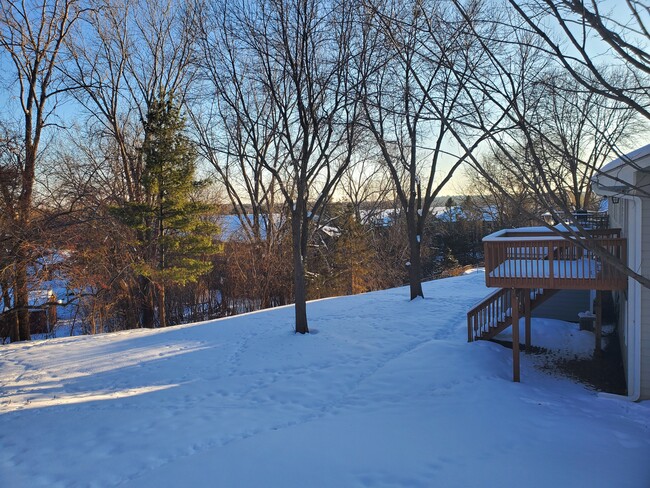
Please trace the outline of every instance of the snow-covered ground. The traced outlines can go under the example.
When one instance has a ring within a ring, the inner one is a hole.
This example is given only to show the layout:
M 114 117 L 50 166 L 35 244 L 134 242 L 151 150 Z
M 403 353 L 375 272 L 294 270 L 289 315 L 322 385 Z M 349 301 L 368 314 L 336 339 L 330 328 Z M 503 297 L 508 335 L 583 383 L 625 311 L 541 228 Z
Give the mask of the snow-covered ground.
M 650 402 L 633 403 L 600 395 L 577 383 L 536 370 L 530 357 L 522 354 L 522 384 L 511 382 L 511 351 L 491 342 L 466 343 L 466 311 L 487 293 L 482 272 L 425 284 L 426 299 L 409 302 L 406 288 L 313 302 L 308 305 L 312 334 L 303 336 L 292 334 L 293 311 L 290 307 L 162 330 L 141 330 L 91 337 L 74 337 L 0 347 L 0 487 L 63 487 L 86 486 L 159 487 L 514 487 L 649 487 L 650 478 Z

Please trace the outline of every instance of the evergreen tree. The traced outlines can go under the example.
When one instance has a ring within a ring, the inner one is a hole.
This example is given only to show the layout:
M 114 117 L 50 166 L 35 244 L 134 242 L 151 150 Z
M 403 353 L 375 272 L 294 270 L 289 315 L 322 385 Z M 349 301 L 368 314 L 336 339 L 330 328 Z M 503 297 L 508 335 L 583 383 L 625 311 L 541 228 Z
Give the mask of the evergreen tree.
M 145 163 L 142 185 L 147 200 L 143 203 L 125 205 L 116 211 L 118 218 L 137 231 L 138 246 L 141 250 L 141 259 L 135 270 L 154 287 L 157 295 L 159 324 L 162 328 L 167 325 L 165 307 L 165 287 L 169 285 L 184 285 L 197 279 L 211 270 L 212 264 L 208 258 L 218 250 L 212 239 L 218 228 L 204 218 L 208 208 L 205 204 L 191 200 L 192 190 L 203 184 L 195 180 L 196 166 L 196 154 L 191 142 L 184 133 L 185 123 L 178 108 L 171 97 L 161 95 L 151 104 L 145 125 L 145 141 L 142 148 L 142 155 Z
M 357 219 L 353 208 L 349 204 L 338 220 L 341 234 L 337 240 L 333 260 L 334 269 L 338 271 L 334 285 L 337 294 L 356 294 L 366 292 L 375 288 L 375 273 L 377 256 L 368 239 L 368 231 Z

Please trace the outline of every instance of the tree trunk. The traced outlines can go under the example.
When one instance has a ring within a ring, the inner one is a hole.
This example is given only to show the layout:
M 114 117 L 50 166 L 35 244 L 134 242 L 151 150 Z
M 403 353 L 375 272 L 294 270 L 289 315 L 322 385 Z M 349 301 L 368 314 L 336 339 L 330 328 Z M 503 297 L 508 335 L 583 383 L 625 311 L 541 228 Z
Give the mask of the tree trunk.
M 123 298 L 123 309 L 125 313 L 125 326 L 129 329 L 137 328 L 140 324 L 140 319 L 139 319 L 141 311 L 139 301 L 139 284 L 137 280 L 129 283 L 122 281 L 120 287 L 120 291 Z
M 95 335 L 97 331 L 96 324 L 96 304 L 94 301 L 93 304 L 90 316 L 91 335 Z
M 418 240 L 417 229 L 409 229 L 408 236 L 409 234 L 409 246 L 410 256 L 409 273 L 410 299 L 412 300 L 418 297 L 424 298 L 421 282 L 422 276 L 420 250 L 420 243 Z
M 294 213 L 292 216 L 292 233 L 293 249 L 294 271 L 294 285 L 295 307 L 295 332 L 303 334 L 309 333 L 306 309 L 306 288 L 305 279 L 304 258 L 302 254 L 301 229 L 301 218 Z
M 20 341 L 20 330 L 18 314 L 16 310 L 10 312 L 9 320 L 10 328 L 10 339 L 12 343 Z
M 31 340 L 31 336 L 29 314 L 29 294 L 27 282 L 27 266 L 22 253 L 19 253 L 16 271 L 16 285 L 14 290 L 15 298 L 14 304 L 17 310 L 17 314 L 19 330 L 19 340 L 24 341 Z
M 158 303 L 159 325 L 161 327 L 167 327 L 167 323 L 165 301 L 165 286 L 161 284 L 158 287 Z
M 141 327 L 146 328 L 154 328 L 154 317 L 153 296 L 151 284 L 150 280 L 144 276 L 140 276 L 139 280 L 140 282 L 140 289 Z
M 20 331 L 17 312 L 13 310 L 5 314 L 5 318 L 9 333 L 10 341 L 13 342 L 18 342 L 20 339 Z M 2 295 L 4 306 L 8 308 L 12 308 L 16 305 L 14 300 L 13 304 L 9 293 L 9 284 L 3 281 L 0 285 L 2 289 Z

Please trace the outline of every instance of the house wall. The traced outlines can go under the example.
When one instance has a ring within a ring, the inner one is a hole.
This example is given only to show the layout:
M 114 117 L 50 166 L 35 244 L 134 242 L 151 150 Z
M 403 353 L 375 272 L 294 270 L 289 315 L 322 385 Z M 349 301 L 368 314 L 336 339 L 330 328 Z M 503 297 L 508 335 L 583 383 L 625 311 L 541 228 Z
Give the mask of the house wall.
M 633 326 L 634 317 L 630 317 L 628 322 L 628 311 L 631 316 L 635 305 L 640 307 L 640 377 L 641 399 L 650 399 L 650 290 L 644 287 L 640 287 L 641 299 L 639 304 L 632 303 L 629 312 L 626 303 L 626 294 L 618 291 L 619 319 L 619 337 L 626 374 L 628 378 L 628 355 L 633 353 L 628 347 L 628 328 Z M 609 203 L 610 226 L 622 228 L 622 237 L 628 238 L 628 257 L 633 260 L 634 246 L 633 241 L 640 232 L 641 254 L 641 267 L 637 270 L 644 276 L 650 276 L 650 198 L 641 198 L 641 208 L 634 209 L 635 202 L 622 198 L 618 204 Z M 650 174 L 637 173 L 635 184 L 639 186 L 650 184 Z M 638 230 L 634 214 L 635 210 L 641 212 L 641 226 Z M 632 293 L 632 289 L 627 290 Z
M 641 333 L 640 337 L 641 341 L 641 399 L 650 399 L 650 289 L 641 286 Z M 642 198 L 642 204 L 641 245 L 641 274 L 646 277 L 650 277 L 650 198 Z M 637 186 L 647 188 L 650 183 L 650 175 L 642 173 L 637 173 Z
M 619 203 L 615 204 L 609 199 L 610 226 L 622 228 L 622 237 L 628 238 L 628 263 L 637 273 L 650 278 L 650 199 L 645 192 L 639 192 L 640 187 L 647 191 L 650 186 L 650 144 L 627 155 L 626 159 L 617 159 L 602 168 L 603 173 L 596 178 L 597 183 L 596 187 L 607 194 L 617 185 L 629 185 L 626 191 L 627 195 L 621 194 Z M 650 400 L 650 289 L 645 288 L 630 278 L 627 291 L 617 293 L 620 317 L 619 326 L 620 341 L 628 380 L 635 384 L 628 384 L 628 389 L 640 385 L 640 399 Z M 639 376 L 630 367 L 640 366 Z M 629 158 L 634 161 L 634 165 L 628 163 Z M 636 353 L 640 353 L 638 363 Z M 639 198 L 630 199 L 631 195 Z
M 532 317 L 539 317 L 548 318 L 572 322 L 578 322 L 578 313 L 590 310 L 590 290 L 560 290 L 546 301 L 532 311 Z

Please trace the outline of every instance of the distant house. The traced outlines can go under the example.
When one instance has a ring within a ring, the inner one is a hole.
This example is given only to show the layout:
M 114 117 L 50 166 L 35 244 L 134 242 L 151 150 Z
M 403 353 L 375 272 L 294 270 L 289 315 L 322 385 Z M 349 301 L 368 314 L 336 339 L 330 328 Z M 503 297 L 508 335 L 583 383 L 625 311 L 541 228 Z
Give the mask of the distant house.
M 650 144 L 615 160 L 604 166 L 593 181 L 593 189 L 597 194 L 608 197 L 607 205 L 611 226 L 620 228 L 622 237 L 627 238 L 628 244 L 627 263 L 628 267 L 645 277 L 650 277 Z M 650 289 L 644 287 L 634 280 L 629 278 L 625 289 L 617 293 L 619 316 L 619 328 L 620 340 L 626 373 L 629 396 L 633 399 L 650 399 Z
M 53 290 L 49 289 L 41 289 L 39 290 L 33 290 L 29 292 L 29 302 L 28 300 L 30 323 L 30 334 L 43 334 L 51 332 L 56 324 L 57 320 L 57 297 Z
M 57 297 L 55 293 L 52 289 L 29 290 L 28 304 L 30 327 L 30 334 L 44 334 L 52 332 L 53 329 L 57 322 Z M 0 302 L 0 304 L 4 309 L 0 315 L 0 341 L 4 342 L 4 340 L 10 336 L 10 328 L 12 323 L 12 315 L 4 304 Z

